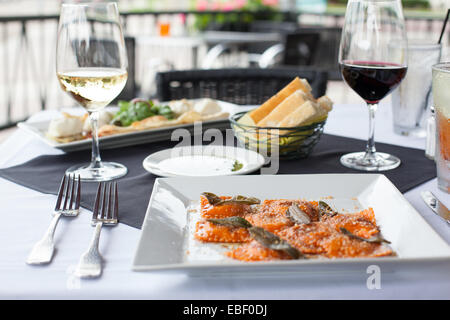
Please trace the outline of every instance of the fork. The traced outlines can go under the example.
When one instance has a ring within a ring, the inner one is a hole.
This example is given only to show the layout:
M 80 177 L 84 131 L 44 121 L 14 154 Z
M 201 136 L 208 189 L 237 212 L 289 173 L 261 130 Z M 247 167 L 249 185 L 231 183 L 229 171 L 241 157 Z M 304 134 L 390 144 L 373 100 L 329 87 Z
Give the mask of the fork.
M 54 240 L 53 240 L 56 227 L 61 216 L 76 217 L 79 213 L 81 190 L 81 183 L 79 174 L 76 180 L 75 175 L 64 175 L 61 182 L 58 193 L 57 200 L 54 211 L 52 220 L 43 238 L 36 243 L 27 258 L 26 263 L 31 265 L 40 264 L 46 264 L 51 262 L 55 249 Z
M 92 278 L 99 277 L 102 272 L 102 261 L 103 259 L 99 251 L 99 241 L 101 229 L 103 225 L 108 226 L 115 226 L 118 222 L 118 197 L 117 182 L 112 182 L 108 183 L 100 183 L 98 187 L 92 217 L 91 225 L 95 227 L 94 235 L 87 251 L 81 256 L 76 270 L 74 274 L 81 278 Z

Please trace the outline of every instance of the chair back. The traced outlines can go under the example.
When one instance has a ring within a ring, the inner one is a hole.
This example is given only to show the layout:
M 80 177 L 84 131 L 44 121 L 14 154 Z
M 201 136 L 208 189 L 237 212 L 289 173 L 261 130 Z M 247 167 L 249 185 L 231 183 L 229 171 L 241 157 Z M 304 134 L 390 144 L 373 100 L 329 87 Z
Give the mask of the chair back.
M 283 58 L 283 65 L 311 65 L 314 58 L 317 54 L 317 49 L 319 44 L 320 38 L 320 33 L 316 32 L 310 32 L 298 31 L 285 34 L 285 48 Z
M 269 69 L 249 68 L 203 70 L 171 71 L 158 73 L 156 78 L 157 80 L 158 98 L 162 101 L 168 101 L 178 99 L 212 98 L 241 105 L 257 105 L 262 103 L 274 95 L 296 77 L 304 78 L 308 80 L 313 90 L 313 95 L 316 97 L 324 95 L 326 91 L 327 81 L 327 73 L 310 69 L 289 68 L 284 68 Z
M 341 38 L 341 33 L 342 29 L 338 27 L 303 27 L 304 32 L 318 32 L 320 35 L 320 40 L 314 56 L 312 60 L 311 65 L 316 68 L 319 68 L 328 72 L 328 78 L 331 80 L 342 80 L 339 69 L 338 61 L 340 40 Z

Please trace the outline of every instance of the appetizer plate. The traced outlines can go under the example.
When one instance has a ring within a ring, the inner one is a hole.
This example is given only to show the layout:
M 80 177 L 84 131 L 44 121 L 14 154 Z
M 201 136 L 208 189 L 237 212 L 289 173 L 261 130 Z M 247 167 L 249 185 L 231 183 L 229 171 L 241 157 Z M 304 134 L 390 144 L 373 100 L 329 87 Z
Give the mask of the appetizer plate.
M 242 148 L 227 146 L 212 145 L 204 146 L 199 145 L 195 146 L 187 146 L 168 149 L 154 153 L 144 159 L 143 166 L 147 171 L 156 175 L 165 177 L 186 176 L 213 176 L 236 175 L 247 174 L 256 171 L 264 165 L 265 161 L 263 156 L 256 152 Z
M 134 271 L 184 272 L 194 276 L 256 276 L 328 273 L 352 273 L 357 272 L 365 274 L 368 266 L 373 265 L 379 266 L 385 272 L 405 272 L 410 269 L 423 272 L 423 268 L 433 267 L 448 268 L 450 264 L 450 247 L 428 224 L 384 175 L 376 174 L 319 174 L 315 175 L 265 175 L 222 177 L 190 177 L 158 178 L 154 186 L 132 267 Z M 378 258 L 292 260 L 260 262 L 242 262 L 230 259 L 215 253 L 207 254 L 190 241 L 192 231 L 190 224 L 188 208 L 198 201 L 201 193 L 207 191 L 220 195 L 243 195 L 257 197 L 261 199 L 278 199 L 282 198 L 316 200 L 324 199 L 338 210 L 353 212 L 370 207 L 374 209 L 377 221 L 385 238 L 391 241 L 391 246 L 398 256 Z
M 134 132 L 111 135 L 99 138 L 101 148 L 104 149 L 135 145 L 171 139 L 172 131 L 178 128 L 186 128 L 189 132 L 194 133 L 194 124 L 184 124 L 175 126 L 152 129 Z M 91 149 L 91 139 L 88 139 L 66 143 L 59 143 L 47 138 L 46 133 L 51 119 L 44 121 L 22 122 L 18 124 L 18 127 L 29 132 L 50 146 L 66 152 Z M 202 122 L 202 130 L 203 132 L 211 128 L 222 130 L 230 128 L 229 119 L 227 118 L 207 121 Z M 244 111 L 248 109 L 247 107 L 234 104 L 222 101 L 217 101 L 224 112 L 228 112 L 230 115 L 240 111 Z

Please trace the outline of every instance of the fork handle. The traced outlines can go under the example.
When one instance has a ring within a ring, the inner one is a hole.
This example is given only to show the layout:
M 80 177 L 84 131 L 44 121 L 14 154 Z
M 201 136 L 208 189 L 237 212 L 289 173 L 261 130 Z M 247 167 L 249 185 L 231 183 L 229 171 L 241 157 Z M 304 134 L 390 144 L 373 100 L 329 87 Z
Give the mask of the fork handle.
M 101 222 L 97 222 L 96 225 L 93 238 L 92 238 L 90 246 L 88 250 L 89 251 L 96 251 L 99 255 L 99 242 L 101 230 L 103 223 Z
M 27 264 L 42 264 L 49 263 L 53 257 L 54 249 L 54 242 L 53 240 L 56 227 L 61 216 L 61 213 L 57 213 L 55 212 L 52 220 L 51 221 L 50 225 L 47 230 L 42 239 L 37 242 L 34 246 L 32 250 L 27 259 Z
M 91 268 L 101 269 L 102 263 L 102 259 L 101 255 L 99 251 L 99 242 L 101 230 L 103 223 L 101 222 L 97 222 L 95 228 L 94 234 L 88 249 L 85 254 L 85 260 L 81 259 L 80 262 L 79 268 L 84 268 L 88 266 Z
M 75 276 L 82 278 L 92 278 L 99 277 L 102 272 L 102 258 L 99 252 L 99 242 L 100 234 L 103 222 L 96 222 L 95 228 L 94 235 L 88 248 L 86 252 L 81 256 L 77 267 L 75 271 Z

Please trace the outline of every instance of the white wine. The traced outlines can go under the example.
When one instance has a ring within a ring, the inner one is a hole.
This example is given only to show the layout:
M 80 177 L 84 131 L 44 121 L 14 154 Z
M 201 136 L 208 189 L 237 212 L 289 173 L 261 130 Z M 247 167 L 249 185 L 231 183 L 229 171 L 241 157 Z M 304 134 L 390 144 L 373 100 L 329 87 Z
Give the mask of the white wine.
M 79 69 L 56 73 L 63 89 L 67 92 L 88 111 L 96 111 L 108 105 L 123 89 L 127 80 L 127 70 L 109 68 L 81 68 Z
M 91 163 L 83 166 L 74 165 L 66 170 L 66 174 L 78 176 L 84 181 L 109 181 L 127 175 L 127 169 L 124 165 L 113 162 L 102 162 L 100 157 L 98 133 L 99 119 L 98 111 L 106 106 L 119 95 L 125 86 L 128 75 L 126 70 L 127 62 L 127 56 L 117 3 L 107 1 L 87 3 L 65 3 L 61 5 L 56 51 L 56 69 L 58 81 L 63 89 L 90 113 L 90 120 L 92 132 L 92 150 Z

